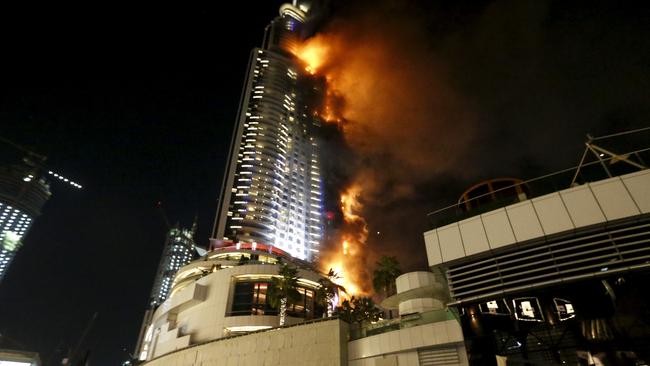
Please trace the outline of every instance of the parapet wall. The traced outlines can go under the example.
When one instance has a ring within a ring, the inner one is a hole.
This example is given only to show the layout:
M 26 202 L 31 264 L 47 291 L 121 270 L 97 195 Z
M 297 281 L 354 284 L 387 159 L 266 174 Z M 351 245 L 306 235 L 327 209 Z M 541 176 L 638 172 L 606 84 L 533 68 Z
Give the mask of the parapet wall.
M 192 365 L 211 366 L 249 365 L 254 366 L 264 365 L 271 366 L 313 365 L 318 366 L 340 366 L 347 365 L 347 343 L 348 325 L 338 319 L 331 319 L 281 328 L 213 341 L 176 351 L 154 359 L 143 364 L 147 366 L 188 366 Z

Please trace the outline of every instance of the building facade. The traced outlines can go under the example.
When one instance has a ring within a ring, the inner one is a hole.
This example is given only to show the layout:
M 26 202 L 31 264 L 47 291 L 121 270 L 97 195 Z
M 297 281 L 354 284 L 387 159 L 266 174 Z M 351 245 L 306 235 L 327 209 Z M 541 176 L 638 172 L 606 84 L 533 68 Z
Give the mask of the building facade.
M 142 345 L 145 330 L 151 323 L 154 312 L 169 296 L 175 276 L 180 268 L 190 263 L 197 255 L 194 251 L 198 251 L 193 239 L 196 229 L 196 220 L 190 230 L 181 228 L 177 225 L 168 231 L 165 241 L 165 243 L 150 295 L 149 305 L 144 315 L 135 349 L 135 353 L 137 356 Z
M 402 274 L 396 280 L 396 294 L 384 300 L 380 305 L 385 309 L 396 309 L 400 315 L 394 319 L 388 319 L 369 324 L 365 324 L 359 328 L 351 327 L 348 345 L 348 366 L 425 366 L 444 365 L 463 366 L 468 364 L 462 330 L 455 314 L 447 309 L 448 292 L 440 277 L 431 272 L 419 271 Z
M 308 2 L 298 2 L 293 5 L 285 4 L 280 9 L 280 15 L 266 28 L 263 46 L 252 51 L 240 105 L 239 114 L 231 142 L 230 156 L 223 182 L 212 238 L 226 241 L 272 245 L 302 260 L 311 260 L 317 255 L 323 232 L 323 193 L 321 173 L 319 128 L 321 123 L 316 113 L 322 103 L 322 80 L 314 78 L 292 52 L 301 40 L 307 36 L 305 25 L 311 17 Z
M 153 311 L 150 320 L 144 329 L 138 352 L 140 360 L 150 360 L 177 350 L 204 343 L 276 327 L 279 323 L 278 309 L 271 306 L 269 293 L 281 264 L 288 263 L 299 268 L 297 286 L 301 299 L 291 303 L 287 311 L 286 324 L 291 325 L 321 319 L 325 309 L 316 300 L 315 293 L 323 276 L 312 269 L 307 262 L 299 261 L 279 249 L 261 244 L 239 243 L 233 246 L 217 248 L 209 252 L 201 259 L 192 262 L 179 270 L 171 286 L 169 297 Z
M 165 244 L 152 289 L 150 297 L 150 305 L 153 309 L 163 303 L 167 298 L 170 292 L 173 280 L 178 270 L 192 261 L 195 257 L 195 245 L 193 237 L 195 233 L 196 227 L 195 224 L 190 230 L 177 227 L 170 229 L 167 234 Z
M 386 301 L 386 307 L 398 309 L 401 313 L 399 318 L 360 324 L 350 324 L 336 317 L 326 317 L 327 311 L 316 295 L 323 275 L 311 269 L 309 262 L 297 260 L 281 250 L 261 244 L 239 243 L 233 246 L 216 248 L 204 257 L 181 268 L 175 277 L 169 298 L 152 313 L 150 324 L 144 329 L 142 342 L 138 351 L 139 359 L 149 365 L 207 364 L 214 365 L 311 365 L 392 366 L 468 365 L 459 319 L 443 305 L 448 296 L 445 286 L 431 272 L 413 272 L 402 275 L 397 280 L 398 293 Z M 289 304 L 287 322 L 280 327 L 278 309 L 270 305 L 271 288 L 282 262 L 299 268 L 297 286 L 300 297 Z
M 482 365 L 497 364 L 497 360 L 514 364 L 529 362 L 536 364 L 619 364 L 650 359 L 647 346 L 650 341 L 650 331 L 646 319 L 649 309 L 643 294 L 650 276 L 650 169 L 638 171 L 598 180 L 593 180 L 544 194 L 532 190 L 523 197 L 520 193 L 529 189 L 503 188 L 501 195 L 510 190 L 512 195 L 499 202 L 492 199 L 484 199 L 489 206 L 484 210 L 476 200 L 471 206 L 460 203 L 460 220 L 440 225 L 424 234 L 428 261 L 433 270 L 444 272 L 450 293 L 449 306 L 459 312 L 471 364 Z M 485 197 L 496 196 L 491 191 L 485 193 Z M 569 176 L 561 180 L 567 183 L 572 180 Z
M 20 166 L 0 167 L 0 282 L 4 276 L 12 260 L 22 244 L 23 240 L 35 218 L 39 216 L 42 208 L 51 195 L 47 182 L 36 175 L 36 173 L 27 166 Z

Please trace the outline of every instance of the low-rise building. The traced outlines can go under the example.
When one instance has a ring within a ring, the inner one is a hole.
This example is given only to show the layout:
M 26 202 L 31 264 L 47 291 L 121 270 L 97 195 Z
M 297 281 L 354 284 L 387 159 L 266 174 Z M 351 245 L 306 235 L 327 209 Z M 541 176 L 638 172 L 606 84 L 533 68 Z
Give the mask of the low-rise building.
M 548 180 L 563 181 L 568 186 L 572 175 L 552 175 L 534 182 L 514 181 L 495 195 L 495 191 L 484 184 L 480 196 L 466 191 L 457 209 L 438 212 L 438 226 L 424 234 L 428 259 L 433 271 L 444 273 L 450 294 L 449 306 L 459 314 L 468 350 L 470 364 L 485 365 L 496 364 L 498 358 L 511 364 L 526 362 L 541 364 L 613 363 L 617 360 L 649 360 L 650 328 L 647 324 L 648 305 L 642 299 L 650 274 L 650 170 L 643 169 L 616 176 L 609 167 L 606 179 L 587 180 L 563 189 L 535 190 L 521 185 L 553 186 Z M 606 164 L 627 159 L 628 155 L 610 157 Z M 443 218 L 451 212 L 457 219 Z
M 269 291 L 282 263 L 289 263 L 298 267 L 298 289 L 301 299 L 291 304 L 287 310 L 286 324 L 290 325 L 321 318 L 324 310 L 316 301 L 315 292 L 319 285 L 318 280 L 324 278 L 307 263 L 293 258 L 281 250 L 270 246 L 255 244 L 240 243 L 232 246 L 217 248 L 207 253 L 202 259 L 194 261 L 180 269 L 174 279 L 169 296 L 153 313 L 150 323 L 145 329 L 139 352 L 141 360 L 149 360 L 179 349 L 236 335 L 277 327 L 279 323 L 279 311 L 270 305 Z

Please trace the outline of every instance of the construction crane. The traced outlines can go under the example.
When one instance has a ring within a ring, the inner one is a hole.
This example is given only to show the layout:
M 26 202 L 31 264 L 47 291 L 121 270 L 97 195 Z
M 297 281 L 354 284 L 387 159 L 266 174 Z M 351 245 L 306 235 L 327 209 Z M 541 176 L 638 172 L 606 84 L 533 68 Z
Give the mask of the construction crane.
M 82 185 L 63 175 L 49 169 L 45 164 L 47 157 L 43 155 L 34 152 L 4 137 L 0 136 L 0 142 L 4 143 L 12 148 L 25 154 L 22 160 L 28 168 L 23 181 L 28 182 L 40 178 L 45 175 L 48 175 L 58 179 L 62 183 L 67 184 L 77 189 L 83 189 Z
M 648 153 L 648 148 L 622 153 L 615 152 L 605 148 L 601 145 L 595 143 L 604 140 L 622 136 L 637 134 L 644 132 L 646 133 L 650 132 L 650 127 L 644 127 L 633 130 L 625 131 L 603 136 L 595 137 L 587 134 L 587 140 L 585 143 L 585 149 L 571 182 L 572 186 L 577 184 L 577 180 L 582 168 L 593 163 L 587 162 L 589 153 L 595 157 L 595 162 L 599 163 L 609 178 L 613 176 L 610 170 L 611 166 L 619 162 L 626 163 L 627 165 L 640 170 L 647 169 L 648 167 L 641 156 L 642 153 Z

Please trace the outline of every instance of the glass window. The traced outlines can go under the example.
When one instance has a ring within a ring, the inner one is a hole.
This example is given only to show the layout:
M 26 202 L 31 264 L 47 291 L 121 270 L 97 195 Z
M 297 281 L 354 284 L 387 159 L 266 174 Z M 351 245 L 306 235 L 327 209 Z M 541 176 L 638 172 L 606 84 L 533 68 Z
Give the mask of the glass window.
M 314 291 L 309 289 L 299 288 L 298 290 L 301 296 L 299 301 L 289 306 L 288 313 L 289 316 L 298 317 L 309 319 L 318 318 L 322 316 L 324 309 L 316 304 L 315 303 Z
M 232 310 L 229 315 L 273 315 L 277 314 L 277 310 L 271 308 L 268 303 L 267 292 L 272 283 L 264 282 L 238 282 L 235 286 L 235 290 L 233 300 Z

